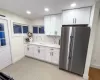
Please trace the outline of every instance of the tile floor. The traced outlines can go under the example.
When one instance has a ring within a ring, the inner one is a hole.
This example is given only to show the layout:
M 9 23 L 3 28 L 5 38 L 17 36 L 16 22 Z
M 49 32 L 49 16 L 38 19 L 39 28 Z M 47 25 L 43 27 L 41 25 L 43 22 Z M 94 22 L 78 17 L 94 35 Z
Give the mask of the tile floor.
M 26 57 L 21 60 L 12 65 L 11 65 L 6 68 L 2 70 L 1 71 L 13 77 L 14 79 L 15 80 L 84 80 L 83 78 L 78 76 L 65 71 L 59 70 L 58 66 L 56 66 L 43 62 L 29 58 Z

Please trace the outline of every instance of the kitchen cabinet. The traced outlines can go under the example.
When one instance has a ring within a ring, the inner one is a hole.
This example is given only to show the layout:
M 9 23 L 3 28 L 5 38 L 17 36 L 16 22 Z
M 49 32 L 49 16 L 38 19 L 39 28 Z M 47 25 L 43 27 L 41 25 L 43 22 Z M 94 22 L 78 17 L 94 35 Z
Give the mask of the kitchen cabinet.
M 37 45 L 28 45 L 26 46 L 25 47 L 25 55 L 36 59 L 45 61 L 50 63 L 57 64 L 58 66 L 59 62 L 59 50 L 61 49 L 48 47 Z
M 74 16 L 75 18 L 74 13 L 75 13 L 74 10 L 65 10 L 67 11 L 63 11 L 62 16 L 62 24 L 65 25 L 69 25 L 74 24 Z
M 33 52 L 34 54 L 33 50 L 34 52 L 34 46 L 32 45 L 28 45 L 26 49 L 27 49 L 26 55 L 30 57 L 33 57 Z
M 61 14 L 59 14 L 58 16 L 57 14 L 56 21 L 55 31 L 56 35 L 61 36 L 61 29 L 62 25 L 61 20 Z
M 49 48 L 45 49 L 49 52 L 46 53 L 46 61 L 51 63 L 56 64 L 58 65 L 59 63 L 59 49 L 53 48 Z
M 45 48 L 41 46 L 33 45 L 34 46 L 33 49 L 34 50 L 33 53 L 33 57 L 37 59 L 44 60 L 45 56 L 44 57 L 45 51 L 44 53 L 45 49 Z
M 44 23 L 45 27 L 44 25 L 45 29 L 45 34 L 48 35 L 55 35 L 60 36 L 61 34 L 61 25 L 62 27 L 61 22 L 61 14 L 56 14 L 58 15 L 53 15 L 45 16 L 44 19 Z
M 89 7 L 85 8 L 75 9 L 63 11 L 62 16 L 62 24 L 65 25 L 71 25 L 84 24 L 89 24 L 90 20 L 91 7 Z
M 45 60 L 45 47 L 41 46 L 39 46 L 38 49 L 38 59 L 43 60 Z
M 39 52 L 40 54 L 39 49 L 37 45 L 33 45 L 34 47 L 33 51 L 34 50 L 33 56 L 34 58 L 39 59 Z
M 59 64 L 59 49 L 54 49 L 52 53 L 51 62 L 55 64 Z
M 51 63 L 52 50 L 54 49 L 48 47 L 46 48 L 46 52 L 45 59 L 46 61 Z
M 51 35 L 52 28 L 51 25 L 51 16 L 45 16 L 44 21 L 45 33 L 47 35 Z

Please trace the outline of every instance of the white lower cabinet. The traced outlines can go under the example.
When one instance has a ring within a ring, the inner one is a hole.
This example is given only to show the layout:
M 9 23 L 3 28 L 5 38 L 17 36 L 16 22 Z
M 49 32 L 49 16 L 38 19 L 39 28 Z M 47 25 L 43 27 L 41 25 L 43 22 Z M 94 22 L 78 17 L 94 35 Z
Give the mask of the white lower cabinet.
M 33 57 L 37 59 L 39 59 L 39 55 L 38 57 L 39 53 L 38 50 L 38 46 L 34 45 L 34 49 L 32 50 L 34 50 Z
M 51 63 L 58 64 L 59 64 L 59 49 L 53 48 L 47 48 L 46 51 L 47 49 L 46 56 L 46 61 Z
M 51 63 L 56 64 L 58 65 L 59 63 L 59 50 L 60 49 L 47 47 L 35 45 L 29 45 L 26 47 L 25 45 L 25 55 L 31 57 L 41 60 Z
M 59 49 L 54 49 L 52 52 L 51 62 L 55 64 L 59 64 Z
M 27 49 L 26 55 L 30 57 L 33 57 L 33 52 L 34 54 L 33 50 L 34 52 L 34 46 L 32 45 L 28 45 L 26 49 Z
M 53 48 L 48 48 L 47 46 L 45 56 L 46 56 L 45 59 L 46 61 L 51 63 L 51 59 L 52 51 L 51 53 L 52 49 Z
M 41 46 L 38 48 L 38 58 L 41 60 L 45 60 L 45 47 Z

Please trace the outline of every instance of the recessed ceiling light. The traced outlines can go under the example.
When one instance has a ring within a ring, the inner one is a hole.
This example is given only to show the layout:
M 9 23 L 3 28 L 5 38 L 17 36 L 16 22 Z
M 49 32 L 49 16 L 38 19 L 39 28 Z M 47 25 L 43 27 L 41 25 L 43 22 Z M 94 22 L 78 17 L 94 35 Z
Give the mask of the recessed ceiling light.
M 76 3 L 72 3 L 71 6 L 72 7 L 76 7 Z
M 44 8 L 44 11 L 49 12 L 49 8 Z
M 31 14 L 31 11 L 27 10 L 26 12 L 27 14 Z

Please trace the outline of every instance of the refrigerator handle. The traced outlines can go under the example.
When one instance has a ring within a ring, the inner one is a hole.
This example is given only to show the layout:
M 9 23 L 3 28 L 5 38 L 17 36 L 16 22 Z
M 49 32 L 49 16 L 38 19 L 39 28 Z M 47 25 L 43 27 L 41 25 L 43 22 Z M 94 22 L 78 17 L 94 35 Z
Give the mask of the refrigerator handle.
M 71 42 L 70 40 L 70 46 L 69 55 L 69 59 L 73 58 L 72 57 L 72 53 L 73 43 L 73 38 L 75 37 L 71 36 L 70 37 Z

